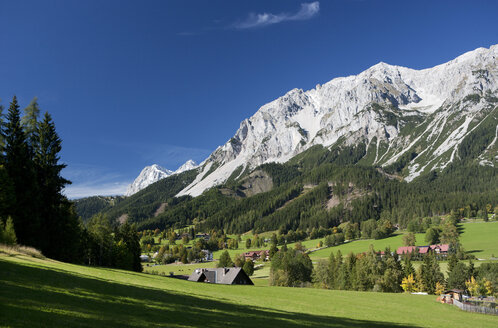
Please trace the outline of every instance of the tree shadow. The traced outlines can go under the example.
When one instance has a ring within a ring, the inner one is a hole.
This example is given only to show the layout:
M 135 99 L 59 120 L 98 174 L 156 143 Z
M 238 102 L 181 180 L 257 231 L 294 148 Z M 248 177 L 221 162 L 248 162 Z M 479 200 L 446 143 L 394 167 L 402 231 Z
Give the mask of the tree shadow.
M 480 249 L 476 250 L 471 250 L 464 252 L 468 254 L 483 252 L 483 250 L 478 250 Z
M 15 327 L 50 326 L 87 327 L 105 326 L 134 327 L 156 326 L 177 327 L 214 327 L 227 326 L 250 327 L 301 327 L 305 326 L 320 327 L 406 327 L 406 325 L 384 322 L 352 319 L 321 315 L 312 315 L 294 312 L 272 310 L 261 307 L 249 306 L 173 292 L 168 290 L 132 286 L 75 275 L 67 272 L 40 268 L 0 260 L 0 324 Z

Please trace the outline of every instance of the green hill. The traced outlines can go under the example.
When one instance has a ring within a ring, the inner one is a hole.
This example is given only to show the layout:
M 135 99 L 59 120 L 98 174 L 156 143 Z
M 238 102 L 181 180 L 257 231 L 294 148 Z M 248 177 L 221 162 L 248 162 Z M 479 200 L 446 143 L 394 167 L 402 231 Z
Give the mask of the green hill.
M 363 292 L 336 291 L 307 288 L 264 287 L 248 286 L 227 286 L 196 283 L 169 278 L 112 269 L 79 266 L 17 254 L 0 254 L 0 326 L 23 327 L 41 326 L 50 327 L 64 326 L 77 327 L 151 327 L 156 326 L 179 327 L 214 327 L 227 326 L 250 327 L 301 327 L 305 326 L 320 327 L 468 327 L 476 324 L 480 327 L 497 327 L 498 317 L 464 312 L 452 306 L 438 303 L 433 296 Z

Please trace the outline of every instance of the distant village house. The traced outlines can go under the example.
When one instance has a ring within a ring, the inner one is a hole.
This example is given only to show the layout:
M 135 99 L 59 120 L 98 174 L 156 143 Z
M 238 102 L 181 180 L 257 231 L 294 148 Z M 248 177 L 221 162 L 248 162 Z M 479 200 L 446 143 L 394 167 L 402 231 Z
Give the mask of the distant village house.
M 396 252 L 399 255 L 413 254 L 416 255 L 423 255 L 427 254 L 431 251 L 438 255 L 446 256 L 448 253 L 449 249 L 449 245 L 447 244 L 436 244 L 438 245 L 422 246 L 407 246 L 399 247 Z
M 210 283 L 232 285 L 254 285 L 248 275 L 239 267 L 231 267 L 229 268 L 222 268 L 206 269 L 208 268 L 197 269 L 190 275 L 188 279 L 189 281 Z

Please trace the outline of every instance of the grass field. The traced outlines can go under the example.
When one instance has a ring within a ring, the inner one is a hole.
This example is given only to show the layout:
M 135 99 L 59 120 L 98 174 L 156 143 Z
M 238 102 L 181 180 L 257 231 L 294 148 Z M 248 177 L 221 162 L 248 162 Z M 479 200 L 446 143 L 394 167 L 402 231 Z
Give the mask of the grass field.
M 191 264 L 172 264 L 160 265 L 150 266 L 144 265 L 144 272 L 152 272 L 154 271 L 158 273 L 163 273 L 168 276 L 171 271 L 176 275 L 189 275 L 197 268 L 212 268 L 216 267 L 216 262 L 212 262 L 207 262 Z
M 460 236 L 460 241 L 467 252 L 470 252 L 478 258 L 489 259 L 492 257 L 498 257 L 498 221 L 492 222 L 475 222 L 461 224 L 462 232 Z
M 66 326 L 71 327 L 153 327 L 157 326 L 178 327 L 217 327 L 224 326 L 255 327 L 422 327 L 440 326 L 455 327 L 498 327 L 498 317 L 464 312 L 452 306 L 437 303 L 434 296 L 321 290 L 309 288 L 297 288 L 242 286 L 228 286 L 196 283 L 158 276 L 111 269 L 80 266 L 29 257 L 22 255 L 0 255 L 0 326 L 25 327 L 39 326 L 46 327 Z
M 389 246 L 393 252 L 395 250 L 399 247 L 403 245 L 403 234 L 397 234 L 387 238 L 376 240 L 372 239 L 364 240 L 356 240 L 351 242 L 317 251 L 310 254 L 310 258 L 315 259 L 324 259 L 329 257 L 332 250 L 335 254 L 339 249 L 344 256 L 351 252 L 355 253 L 359 253 L 368 251 L 370 245 L 373 245 L 375 250 L 383 250 Z M 425 234 L 415 234 L 416 238 L 416 245 L 425 245 Z

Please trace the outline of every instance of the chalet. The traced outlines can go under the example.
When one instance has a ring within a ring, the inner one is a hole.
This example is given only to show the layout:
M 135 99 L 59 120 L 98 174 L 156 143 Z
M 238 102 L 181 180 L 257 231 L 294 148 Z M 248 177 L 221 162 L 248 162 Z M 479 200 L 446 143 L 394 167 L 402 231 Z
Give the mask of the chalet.
M 396 252 L 399 255 L 413 254 L 416 255 L 423 255 L 427 254 L 431 251 L 438 255 L 445 256 L 448 254 L 449 249 L 449 245 L 447 244 L 435 244 L 437 245 L 421 246 L 407 246 L 399 247 Z
M 437 245 L 432 245 L 430 246 L 431 250 L 433 250 L 436 254 L 443 255 L 447 255 L 449 250 L 449 245 L 447 244 L 439 244 Z
M 248 275 L 239 267 L 231 267 L 229 268 L 220 268 L 208 269 L 204 268 L 200 269 L 196 269 L 188 278 L 189 281 L 210 283 L 232 285 L 254 285 Z
M 399 247 L 396 252 L 399 255 L 403 255 L 410 254 L 414 252 L 416 252 L 417 248 L 416 246 L 402 246 L 404 247 Z
M 451 289 L 453 290 L 448 290 L 443 292 L 438 299 L 439 300 L 443 303 L 452 304 L 453 304 L 453 300 L 456 300 L 460 302 L 463 300 L 463 295 L 464 291 L 463 290 L 455 289 Z
M 247 252 L 243 254 L 246 260 L 249 259 L 253 260 L 254 261 L 261 259 L 266 261 L 269 260 L 269 250 L 263 250 L 259 251 L 253 251 Z

